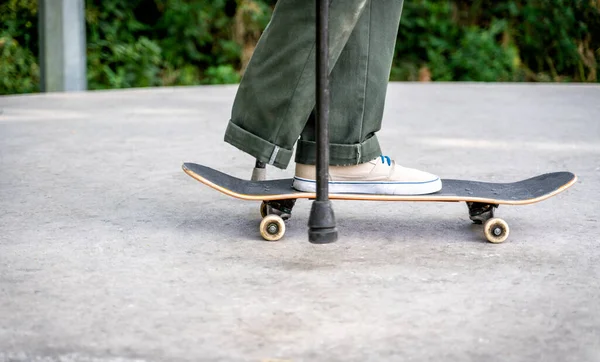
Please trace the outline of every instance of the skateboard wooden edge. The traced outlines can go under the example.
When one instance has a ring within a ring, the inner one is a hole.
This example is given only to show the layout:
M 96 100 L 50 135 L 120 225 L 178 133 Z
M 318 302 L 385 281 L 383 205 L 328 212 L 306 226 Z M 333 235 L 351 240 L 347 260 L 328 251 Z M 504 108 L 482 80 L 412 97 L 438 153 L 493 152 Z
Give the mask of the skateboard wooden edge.
M 537 203 L 543 201 L 564 191 L 577 182 L 577 175 L 574 175 L 572 180 L 552 192 L 536 198 L 515 201 L 473 197 L 468 198 L 451 196 L 444 196 L 436 198 L 432 195 L 388 195 L 346 194 L 330 194 L 329 198 L 333 200 L 364 201 L 403 201 L 426 202 L 474 202 L 490 204 L 513 205 L 525 205 Z M 183 171 L 190 176 L 200 182 L 226 195 L 240 199 L 250 201 L 269 201 L 291 199 L 312 199 L 316 198 L 316 193 L 299 192 L 282 195 L 262 195 L 264 196 L 242 194 L 234 192 L 210 181 L 188 169 L 182 164 Z

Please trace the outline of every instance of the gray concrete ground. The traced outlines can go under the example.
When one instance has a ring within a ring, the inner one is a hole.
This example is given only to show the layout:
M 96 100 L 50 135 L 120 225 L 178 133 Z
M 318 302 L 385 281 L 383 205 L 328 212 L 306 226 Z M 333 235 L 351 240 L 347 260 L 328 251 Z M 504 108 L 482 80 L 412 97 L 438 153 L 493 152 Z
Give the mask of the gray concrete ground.
M 465 204 L 334 202 L 341 238 L 337 244 L 318 246 L 307 243 L 308 201 L 299 201 L 283 242 L 265 243 L 258 234 L 259 204 L 232 199 L 201 185 L 180 171 L 182 161 L 206 164 L 247 179 L 254 160 L 221 141 L 235 92 L 235 86 L 138 90 L 1 97 L 0 105 L 0 361 L 259 361 L 263 360 L 326 361 L 402 360 L 430 361 L 600 361 L 600 231 L 597 212 L 600 189 L 600 86 L 441 84 L 391 84 L 381 141 L 385 152 L 406 165 L 420 167 L 445 177 L 509 182 L 549 171 L 570 170 L 579 175 L 579 182 L 567 192 L 537 205 L 499 208 L 498 214 L 509 222 L 513 230 L 507 243 L 495 245 L 484 242 L 479 228 L 469 224 Z M 269 169 L 270 177 L 291 176 L 294 167 L 284 171 Z

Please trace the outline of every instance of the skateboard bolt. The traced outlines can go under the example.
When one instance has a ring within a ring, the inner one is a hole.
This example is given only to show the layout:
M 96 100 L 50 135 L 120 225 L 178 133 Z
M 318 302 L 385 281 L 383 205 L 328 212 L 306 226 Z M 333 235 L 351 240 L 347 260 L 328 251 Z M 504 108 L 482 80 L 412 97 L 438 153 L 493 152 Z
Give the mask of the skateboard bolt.
M 502 229 L 499 227 L 495 227 L 497 228 L 494 228 L 493 232 L 495 236 L 500 236 L 502 233 Z
M 278 228 L 277 225 L 273 224 L 270 224 L 267 229 L 268 233 L 271 234 L 276 234 L 278 232 Z

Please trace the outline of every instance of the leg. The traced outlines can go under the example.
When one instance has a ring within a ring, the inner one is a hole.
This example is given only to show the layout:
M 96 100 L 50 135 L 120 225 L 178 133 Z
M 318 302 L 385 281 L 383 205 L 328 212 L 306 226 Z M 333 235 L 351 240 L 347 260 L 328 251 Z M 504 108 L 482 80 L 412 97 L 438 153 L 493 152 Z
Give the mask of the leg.
M 331 74 L 330 155 L 331 166 L 354 165 L 367 162 L 379 156 L 381 152 L 375 133 L 380 130 L 386 94 L 393 57 L 403 1 L 391 0 L 371 0 L 367 5 L 356 25 Z M 315 116 L 313 111 L 299 141 L 296 156 L 296 163 L 315 165 L 316 150 L 315 139 Z
M 286 168 L 291 158 L 293 147 L 304 128 L 315 103 L 315 25 L 316 17 L 314 0 L 278 0 L 272 19 L 259 42 L 239 87 L 232 111 L 232 117 L 225 134 L 225 141 L 254 156 L 257 160 L 282 168 Z M 334 66 L 357 22 L 371 0 L 339 0 L 332 3 L 330 13 L 330 48 L 331 68 Z
M 398 165 L 388 157 L 380 156 L 380 149 L 375 133 L 380 130 L 386 94 L 402 7 L 402 1 L 392 0 L 371 0 L 367 5 L 332 72 L 332 105 L 330 119 L 330 143 L 329 193 L 401 194 L 406 195 L 417 195 L 438 192 L 442 186 L 440 178 L 432 174 Z M 301 136 L 297 150 L 294 188 L 300 191 L 314 192 L 316 187 L 315 178 L 315 142 L 314 117 L 311 117 Z

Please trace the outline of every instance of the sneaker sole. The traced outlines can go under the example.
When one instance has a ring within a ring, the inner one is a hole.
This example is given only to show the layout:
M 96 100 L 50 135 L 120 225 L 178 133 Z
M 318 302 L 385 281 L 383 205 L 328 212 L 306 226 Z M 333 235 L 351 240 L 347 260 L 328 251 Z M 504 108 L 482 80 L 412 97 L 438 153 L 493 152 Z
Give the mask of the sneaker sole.
M 329 192 L 333 194 L 368 194 L 391 195 L 421 195 L 434 193 L 440 191 L 442 187 L 442 181 L 438 178 L 434 180 L 422 182 L 378 182 L 358 181 L 354 182 L 340 181 L 329 181 Z M 316 192 L 316 181 L 294 177 L 293 188 L 299 191 L 306 192 Z

